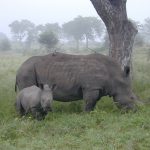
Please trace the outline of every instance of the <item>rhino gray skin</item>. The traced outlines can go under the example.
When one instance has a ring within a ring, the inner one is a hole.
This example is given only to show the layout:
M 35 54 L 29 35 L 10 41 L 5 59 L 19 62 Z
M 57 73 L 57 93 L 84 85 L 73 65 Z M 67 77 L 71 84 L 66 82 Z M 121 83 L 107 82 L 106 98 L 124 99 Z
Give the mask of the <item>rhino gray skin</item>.
M 108 56 L 100 55 L 102 54 L 78 55 L 72 55 L 60 53 L 56 53 L 54 54 L 50 54 L 43 56 L 35 56 L 30 58 L 22 64 L 17 73 L 16 78 L 16 86 L 20 90 L 26 87 L 34 85 L 38 86 L 44 83 L 52 84 L 56 84 L 57 86 L 53 93 L 54 100 L 62 101 L 65 102 L 83 99 L 85 100 L 85 111 L 89 111 L 93 110 L 95 106 L 97 101 L 103 96 L 109 95 L 110 97 L 112 96 L 114 100 L 118 107 L 129 109 L 135 109 L 135 104 L 136 98 L 134 94 L 132 93 L 131 86 L 129 78 L 129 67 L 127 67 L 122 71 L 118 63 L 114 60 Z
M 29 87 L 25 88 L 18 93 L 16 100 L 16 107 L 17 113 L 18 111 L 21 116 L 24 115 L 25 115 L 31 112 L 34 118 L 36 118 L 38 120 L 44 119 L 46 114 L 49 113 L 47 112 L 52 110 L 52 108 L 51 107 L 53 99 L 52 93 L 52 89 L 46 84 L 45 83 L 42 90 L 38 87 L 34 85 Z

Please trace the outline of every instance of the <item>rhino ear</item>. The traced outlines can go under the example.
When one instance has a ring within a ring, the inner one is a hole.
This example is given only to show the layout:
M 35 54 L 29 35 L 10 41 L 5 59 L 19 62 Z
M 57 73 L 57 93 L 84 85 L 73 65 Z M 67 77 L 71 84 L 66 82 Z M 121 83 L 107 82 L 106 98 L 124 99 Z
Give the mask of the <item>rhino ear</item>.
M 57 84 L 53 84 L 51 87 L 52 90 L 55 90 L 57 86 L 55 85 Z
M 44 88 L 44 86 L 41 82 L 39 85 L 39 88 L 43 90 Z
M 129 66 L 125 66 L 124 69 L 124 76 L 127 77 L 130 75 L 130 67 Z

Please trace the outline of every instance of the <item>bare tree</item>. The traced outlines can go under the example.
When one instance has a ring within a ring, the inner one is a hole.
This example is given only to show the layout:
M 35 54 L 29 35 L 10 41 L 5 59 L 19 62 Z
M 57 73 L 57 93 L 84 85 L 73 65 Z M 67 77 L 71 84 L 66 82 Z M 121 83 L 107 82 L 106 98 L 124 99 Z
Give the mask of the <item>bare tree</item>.
M 106 26 L 109 36 L 110 43 L 109 48 L 109 55 L 116 59 L 120 64 L 122 68 L 123 69 L 128 66 L 129 68 L 131 65 L 132 61 L 132 50 L 135 37 L 137 31 L 136 27 L 132 24 L 132 22 L 128 20 L 126 9 L 126 4 L 127 0 L 91 0 L 91 1 L 97 12 L 101 18 L 104 22 Z

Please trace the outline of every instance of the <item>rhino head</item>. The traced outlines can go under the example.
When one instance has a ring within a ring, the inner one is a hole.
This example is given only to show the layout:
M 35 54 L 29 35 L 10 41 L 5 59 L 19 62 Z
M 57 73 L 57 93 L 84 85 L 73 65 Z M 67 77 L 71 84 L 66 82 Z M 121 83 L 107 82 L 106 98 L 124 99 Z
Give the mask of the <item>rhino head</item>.
M 48 111 L 52 111 L 52 107 L 53 97 L 53 92 L 52 92 L 55 87 L 55 85 L 51 86 L 47 85 L 49 84 L 43 84 L 45 85 L 41 85 L 42 92 L 41 95 L 41 105 L 46 115 L 48 112 Z
M 125 68 L 122 75 L 122 78 L 116 81 L 115 86 L 115 91 L 113 97 L 114 101 L 120 109 L 121 108 L 122 108 L 128 111 L 129 110 L 131 110 L 136 111 L 137 109 L 138 102 L 140 102 L 137 97 L 132 91 L 130 76 L 129 77 L 130 70 L 129 68 Z
M 137 109 L 137 102 L 138 102 L 137 98 L 134 94 L 134 93 L 130 91 L 131 92 L 127 91 L 129 92 L 124 91 L 119 93 L 118 93 L 113 97 L 114 101 L 120 109 L 121 108 L 122 108 L 128 111 L 129 110 L 131 110 L 136 111 Z

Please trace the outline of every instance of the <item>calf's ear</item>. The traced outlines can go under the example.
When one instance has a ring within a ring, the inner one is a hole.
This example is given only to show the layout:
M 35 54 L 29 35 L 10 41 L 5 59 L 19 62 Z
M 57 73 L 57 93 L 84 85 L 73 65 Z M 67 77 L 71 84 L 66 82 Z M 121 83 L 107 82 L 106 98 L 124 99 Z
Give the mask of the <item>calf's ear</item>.
M 39 85 L 39 88 L 43 90 L 44 88 L 44 86 L 41 82 Z
M 51 87 L 52 90 L 55 90 L 57 86 L 55 85 L 57 84 L 53 84 Z
M 130 73 L 130 67 L 129 66 L 125 66 L 124 69 L 124 75 L 125 77 L 129 77 Z

